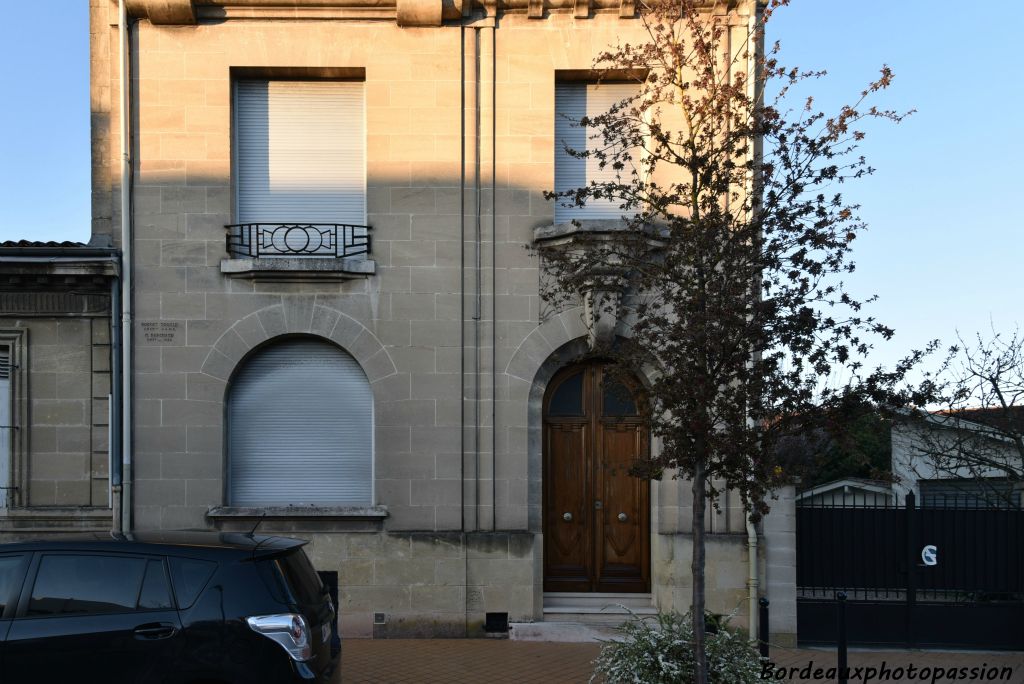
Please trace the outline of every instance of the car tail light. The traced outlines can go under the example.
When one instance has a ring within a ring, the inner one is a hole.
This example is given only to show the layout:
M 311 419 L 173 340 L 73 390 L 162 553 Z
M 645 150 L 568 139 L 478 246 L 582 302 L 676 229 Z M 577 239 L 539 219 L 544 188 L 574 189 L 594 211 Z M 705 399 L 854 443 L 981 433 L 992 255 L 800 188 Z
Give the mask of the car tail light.
M 276 614 L 271 615 L 247 617 L 247 623 L 251 629 L 273 640 L 286 650 L 293 660 L 301 662 L 308 661 L 312 656 L 312 646 L 310 628 L 304 616 L 297 614 Z

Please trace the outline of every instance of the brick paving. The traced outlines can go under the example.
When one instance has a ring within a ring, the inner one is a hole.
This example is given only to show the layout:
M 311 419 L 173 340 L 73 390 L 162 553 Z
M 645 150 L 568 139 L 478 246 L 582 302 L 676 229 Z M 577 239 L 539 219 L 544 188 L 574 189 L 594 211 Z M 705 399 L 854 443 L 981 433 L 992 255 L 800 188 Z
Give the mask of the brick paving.
M 598 654 L 600 644 L 586 643 L 527 642 L 485 639 L 411 640 L 352 640 L 345 641 L 343 648 L 342 681 L 346 684 L 441 684 L 503 682 L 521 682 L 533 684 L 569 684 L 588 681 L 592 670 L 591 662 Z
M 344 645 L 341 681 L 347 684 L 479 684 L 483 682 L 510 682 L 526 684 L 571 684 L 588 682 L 592 669 L 591 662 L 599 652 L 600 644 L 457 639 L 445 640 L 361 640 L 349 639 Z M 867 666 L 880 667 L 883 662 L 891 669 L 913 665 L 917 668 L 1008 667 L 1012 670 L 1011 679 L 990 680 L 1024 684 L 1024 653 L 905 651 L 850 651 L 849 658 L 850 667 Z M 835 651 L 820 650 L 772 649 L 772 660 L 779 666 L 803 668 L 811 660 L 816 667 L 828 668 L 835 665 Z M 933 683 L 986 681 L 986 679 L 924 679 Z M 812 680 L 802 679 L 798 677 L 785 680 L 794 684 Z

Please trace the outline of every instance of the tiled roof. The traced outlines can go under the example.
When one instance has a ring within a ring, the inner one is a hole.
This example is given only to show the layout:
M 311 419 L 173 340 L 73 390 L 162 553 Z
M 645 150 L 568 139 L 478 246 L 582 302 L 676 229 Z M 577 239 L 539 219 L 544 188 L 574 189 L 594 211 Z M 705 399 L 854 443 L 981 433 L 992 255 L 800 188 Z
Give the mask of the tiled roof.
M 1011 432 L 1024 432 L 1024 406 L 1012 406 L 1005 409 L 998 407 L 965 409 L 954 414 L 967 420 L 982 424 L 1000 430 Z
M 40 241 L 20 240 L 14 241 L 13 240 L 0 242 L 0 249 L 10 249 L 14 248 L 27 249 L 84 249 L 90 247 L 86 243 L 67 241 L 58 242 L 56 241 Z

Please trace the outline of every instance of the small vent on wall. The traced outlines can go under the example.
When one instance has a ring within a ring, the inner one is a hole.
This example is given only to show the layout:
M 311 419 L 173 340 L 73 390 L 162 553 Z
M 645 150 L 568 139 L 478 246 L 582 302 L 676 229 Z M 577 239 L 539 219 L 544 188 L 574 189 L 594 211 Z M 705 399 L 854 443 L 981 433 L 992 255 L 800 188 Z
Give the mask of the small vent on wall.
M 485 614 L 485 622 L 484 629 L 486 633 L 508 633 L 509 629 L 508 613 L 502 612 L 489 612 Z
M 375 612 L 373 615 L 373 621 L 374 625 L 386 625 L 386 614 L 382 612 Z

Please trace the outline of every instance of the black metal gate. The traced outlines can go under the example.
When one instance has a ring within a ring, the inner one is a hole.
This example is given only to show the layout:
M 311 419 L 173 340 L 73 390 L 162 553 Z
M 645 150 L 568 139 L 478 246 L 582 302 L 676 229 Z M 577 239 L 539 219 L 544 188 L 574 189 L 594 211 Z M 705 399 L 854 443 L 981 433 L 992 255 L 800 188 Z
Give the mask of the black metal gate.
M 944 647 L 1024 650 L 1024 519 L 1024 510 L 962 507 L 916 508 L 912 492 L 903 506 L 875 507 L 832 505 L 797 507 L 797 539 L 798 639 L 802 645 L 834 644 L 837 637 L 837 610 L 835 593 L 843 590 L 848 596 L 846 614 L 849 643 L 867 646 Z

